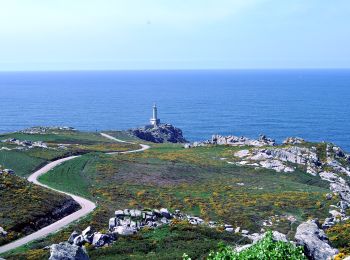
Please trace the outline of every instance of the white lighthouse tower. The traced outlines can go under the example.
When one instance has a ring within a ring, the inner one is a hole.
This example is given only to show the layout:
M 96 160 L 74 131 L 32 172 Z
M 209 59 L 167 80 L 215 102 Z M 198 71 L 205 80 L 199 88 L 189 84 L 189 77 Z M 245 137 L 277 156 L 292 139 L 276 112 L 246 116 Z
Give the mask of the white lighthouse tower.
M 150 120 L 151 125 L 154 127 L 158 126 L 160 123 L 160 119 L 157 118 L 157 107 L 155 103 L 153 106 L 153 115 L 151 119 Z

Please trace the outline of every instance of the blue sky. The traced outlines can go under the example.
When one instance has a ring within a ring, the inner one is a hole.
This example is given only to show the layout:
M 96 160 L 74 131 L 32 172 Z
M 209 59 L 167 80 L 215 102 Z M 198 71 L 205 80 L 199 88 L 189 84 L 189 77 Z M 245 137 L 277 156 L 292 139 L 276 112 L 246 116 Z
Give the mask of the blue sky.
M 218 69 L 251 68 L 350 68 L 350 0 L 171 0 L 123 0 L 0 0 L 0 70 L 57 70 L 102 69 Z

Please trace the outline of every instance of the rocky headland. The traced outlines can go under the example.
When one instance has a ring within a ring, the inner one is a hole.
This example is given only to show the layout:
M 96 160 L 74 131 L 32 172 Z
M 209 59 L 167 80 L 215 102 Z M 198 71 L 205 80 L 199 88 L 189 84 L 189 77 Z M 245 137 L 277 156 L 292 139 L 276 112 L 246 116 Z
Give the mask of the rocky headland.
M 185 143 L 187 142 L 185 138 L 184 139 L 182 130 L 170 124 L 160 124 L 155 126 L 151 125 L 144 126 L 139 128 L 129 129 L 128 132 L 130 135 L 146 141 L 157 143 L 163 143 L 167 142 L 172 143 Z

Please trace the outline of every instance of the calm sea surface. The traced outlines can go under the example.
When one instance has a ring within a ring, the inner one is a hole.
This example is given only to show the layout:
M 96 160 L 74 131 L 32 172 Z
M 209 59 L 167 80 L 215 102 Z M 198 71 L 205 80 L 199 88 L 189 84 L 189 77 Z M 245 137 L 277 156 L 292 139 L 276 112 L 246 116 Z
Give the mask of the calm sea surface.
M 300 136 L 306 139 L 316 141 L 327 140 L 335 143 L 350 151 L 350 70 L 309 70 L 259 71 L 248 70 L 244 71 L 142 71 L 128 72 L 124 71 L 86 72 L 0 72 L 0 132 L 13 131 L 36 125 L 68 125 L 84 130 L 126 129 L 147 124 L 151 114 L 151 108 L 154 101 L 158 104 L 160 121 L 171 123 L 182 129 L 189 140 L 198 140 L 209 139 L 212 133 L 240 135 L 255 137 L 262 133 L 281 141 L 288 136 Z

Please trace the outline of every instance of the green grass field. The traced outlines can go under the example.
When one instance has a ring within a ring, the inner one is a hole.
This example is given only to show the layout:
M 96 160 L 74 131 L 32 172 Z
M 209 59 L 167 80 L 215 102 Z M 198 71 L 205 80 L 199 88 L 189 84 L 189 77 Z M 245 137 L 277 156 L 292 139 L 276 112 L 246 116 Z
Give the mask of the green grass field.
M 45 160 L 37 157 L 31 156 L 23 152 L 17 151 L 9 151 L 4 150 L 0 151 L 0 165 L 1 165 L 5 168 L 9 168 L 14 170 L 18 176 L 27 176 L 32 172 L 39 166 L 45 163 L 47 161 Z
M 13 133 L 0 135 L 0 140 L 11 138 L 15 138 L 19 140 L 44 141 L 53 149 L 34 148 L 26 150 L 0 150 L 0 164 L 5 168 L 14 169 L 17 175 L 26 177 L 36 169 L 41 166 L 53 160 L 75 154 L 84 154 L 92 152 L 126 151 L 127 150 L 138 149 L 138 145 L 123 143 L 119 143 L 108 139 L 102 136 L 98 133 L 91 133 L 75 131 L 59 131 L 56 134 L 54 131 L 46 134 L 33 134 Z M 0 147 L 4 146 L 13 149 L 17 146 L 12 144 L 1 143 Z M 67 146 L 67 150 L 57 149 L 57 145 L 62 143 Z

